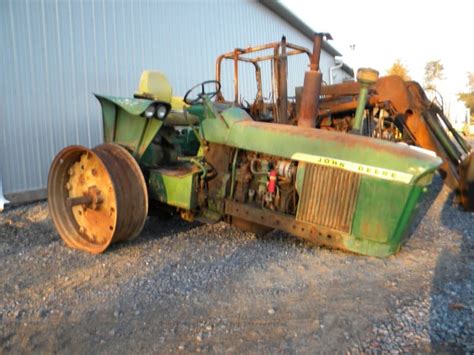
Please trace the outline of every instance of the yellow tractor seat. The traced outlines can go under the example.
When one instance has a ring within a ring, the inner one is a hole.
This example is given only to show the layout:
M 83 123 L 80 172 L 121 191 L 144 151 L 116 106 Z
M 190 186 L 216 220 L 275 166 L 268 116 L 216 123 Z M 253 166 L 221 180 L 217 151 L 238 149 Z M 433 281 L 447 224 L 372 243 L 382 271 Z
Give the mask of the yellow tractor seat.
M 172 88 L 168 80 L 164 74 L 158 71 L 144 70 L 141 75 L 138 89 L 134 96 L 136 98 L 141 98 L 163 102 L 171 104 L 172 98 Z

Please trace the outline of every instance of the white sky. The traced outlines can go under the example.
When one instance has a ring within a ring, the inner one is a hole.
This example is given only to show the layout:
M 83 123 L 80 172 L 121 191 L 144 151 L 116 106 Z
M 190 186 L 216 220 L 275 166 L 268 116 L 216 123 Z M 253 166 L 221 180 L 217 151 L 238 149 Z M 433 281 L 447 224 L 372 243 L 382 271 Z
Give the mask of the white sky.
M 438 86 L 445 100 L 453 102 L 455 93 L 465 90 L 467 82 L 467 72 L 474 72 L 474 0 L 434 0 L 430 1 L 414 0 L 340 0 L 334 1 L 285 0 L 281 2 L 317 32 L 330 32 L 334 39 L 331 44 L 342 54 L 345 62 L 355 69 L 359 67 L 371 67 L 378 70 L 383 76 L 398 57 L 406 66 L 412 79 L 423 83 L 424 67 L 427 61 L 440 59 L 444 67 L 445 79 Z M 350 50 L 351 44 L 355 44 L 355 51 Z M 453 110 L 452 115 L 459 114 Z

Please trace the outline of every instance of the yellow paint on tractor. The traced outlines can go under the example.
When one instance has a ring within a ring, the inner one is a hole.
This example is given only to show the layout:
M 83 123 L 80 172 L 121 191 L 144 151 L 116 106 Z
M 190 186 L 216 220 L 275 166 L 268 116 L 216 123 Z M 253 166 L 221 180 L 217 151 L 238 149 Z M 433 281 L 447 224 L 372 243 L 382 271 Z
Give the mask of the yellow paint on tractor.
M 135 95 L 163 102 L 170 103 L 172 102 L 172 88 L 168 80 L 164 74 L 158 71 L 144 70 L 141 75 L 138 89 Z
M 293 160 L 302 161 L 315 164 L 333 167 L 381 179 L 409 184 L 410 184 L 414 175 L 389 169 L 372 166 L 338 159 L 302 153 L 295 153 L 291 158 Z

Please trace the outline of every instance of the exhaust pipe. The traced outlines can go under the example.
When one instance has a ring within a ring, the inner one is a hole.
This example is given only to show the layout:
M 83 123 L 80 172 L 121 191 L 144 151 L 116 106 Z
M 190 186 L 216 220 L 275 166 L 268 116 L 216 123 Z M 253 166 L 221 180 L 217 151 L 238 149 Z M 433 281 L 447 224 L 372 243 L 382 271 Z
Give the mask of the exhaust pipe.
M 328 33 L 315 33 L 313 41 L 313 52 L 311 57 L 310 70 L 305 73 L 303 90 L 301 96 L 301 103 L 297 122 L 299 127 L 310 127 L 314 129 L 319 109 L 319 99 L 321 88 L 322 76 L 319 65 L 323 38 L 332 39 L 331 35 Z

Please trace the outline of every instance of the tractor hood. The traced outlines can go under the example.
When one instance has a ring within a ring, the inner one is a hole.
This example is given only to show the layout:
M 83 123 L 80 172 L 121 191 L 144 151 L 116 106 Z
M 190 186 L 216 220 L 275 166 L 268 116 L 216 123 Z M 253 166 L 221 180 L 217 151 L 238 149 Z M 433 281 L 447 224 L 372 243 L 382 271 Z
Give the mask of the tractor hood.
M 420 179 L 424 176 L 429 175 L 437 169 L 442 162 L 440 158 L 430 152 L 400 144 L 362 136 L 350 135 L 318 129 L 268 123 L 256 122 L 244 111 L 234 107 L 226 110 L 219 114 L 220 118 L 207 118 L 202 121 L 202 129 L 206 140 L 235 147 L 241 149 L 260 152 L 283 157 L 294 160 L 338 167 L 378 178 L 385 179 L 407 184 L 428 184 L 431 180 L 425 181 Z

